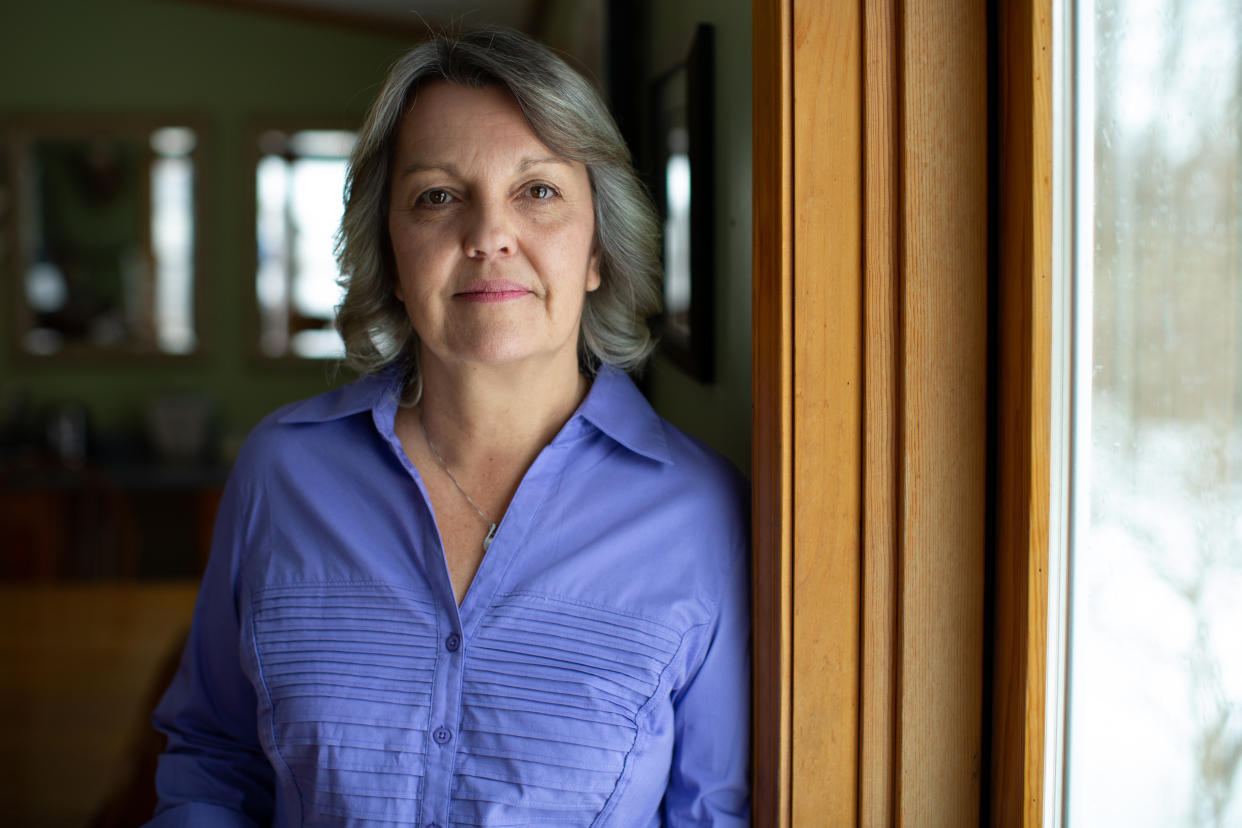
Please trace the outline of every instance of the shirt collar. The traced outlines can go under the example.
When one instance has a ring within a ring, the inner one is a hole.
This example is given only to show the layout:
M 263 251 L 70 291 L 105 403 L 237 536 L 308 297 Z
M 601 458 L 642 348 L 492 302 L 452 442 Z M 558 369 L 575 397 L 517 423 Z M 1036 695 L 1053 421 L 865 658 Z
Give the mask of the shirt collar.
M 553 443 L 571 439 L 581 431 L 579 423 L 588 423 L 633 452 L 665 464 L 672 464 L 672 459 L 663 422 L 625 373 L 610 366 L 601 366 L 583 403 Z M 383 409 L 390 417 L 401 392 L 402 376 L 400 372 L 391 370 L 366 377 L 344 386 L 288 406 L 276 419 L 281 423 L 310 423 L 331 421 L 368 411 Z
M 617 442 L 636 453 L 665 464 L 673 464 L 664 423 L 625 373 L 610 366 L 601 366 L 589 392 L 570 423 L 580 419 L 591 424 Z

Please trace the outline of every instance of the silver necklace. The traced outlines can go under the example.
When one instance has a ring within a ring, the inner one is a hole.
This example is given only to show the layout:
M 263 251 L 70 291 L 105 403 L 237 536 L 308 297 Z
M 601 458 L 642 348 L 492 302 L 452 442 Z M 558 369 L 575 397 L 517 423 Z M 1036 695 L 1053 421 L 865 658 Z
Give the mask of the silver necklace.
M 488 525 L 488 531 L 483 543 L 483 549 L 486 554 L 490 546 L 497 530 L 497 524 L 493 521 L 489 520 L 471 497 L 458 482 L 430 439 L 422 419 L 420 407 L 418 414 L 418 420 L 423 437 L 430 450 L 450 480 L 483 522 Z

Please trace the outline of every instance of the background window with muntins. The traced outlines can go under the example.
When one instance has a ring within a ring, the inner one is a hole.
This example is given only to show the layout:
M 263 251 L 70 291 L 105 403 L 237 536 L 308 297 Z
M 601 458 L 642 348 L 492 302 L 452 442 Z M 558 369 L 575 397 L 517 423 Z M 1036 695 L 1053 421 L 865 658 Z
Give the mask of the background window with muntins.
M 341 130 L 306 129 L 297 131 L 267 130 L 259 135 L 260 156 L 256 168 L 256 224 L 257 266 L 255 286 L 259 309 L 261 354 L 270 357 L 340 358 L 344 347 L 332 323 L 342 295 L 334 249 L 343 207 L 343 194 L 348 159 L 356 134 Z

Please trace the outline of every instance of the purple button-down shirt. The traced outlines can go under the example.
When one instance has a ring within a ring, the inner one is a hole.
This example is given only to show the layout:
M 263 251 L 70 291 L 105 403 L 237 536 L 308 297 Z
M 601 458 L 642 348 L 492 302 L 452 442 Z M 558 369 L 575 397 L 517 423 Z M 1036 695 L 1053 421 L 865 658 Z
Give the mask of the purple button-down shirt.
M 156 725 L 170 736 L 158 770 L 159 808 L 153 825 L 394 825 L 731 826 L 748 824 L 749 688 L 746 488 L 725 460 L 657 417 L 624 373 L 604 369 L 580 407 L 524 477 L 459 609 L 426 491 L 393 431 L 398 383 L 379 375 L 280 410 L 249 437 L 227 486 L 183 664 L 156 713 Z

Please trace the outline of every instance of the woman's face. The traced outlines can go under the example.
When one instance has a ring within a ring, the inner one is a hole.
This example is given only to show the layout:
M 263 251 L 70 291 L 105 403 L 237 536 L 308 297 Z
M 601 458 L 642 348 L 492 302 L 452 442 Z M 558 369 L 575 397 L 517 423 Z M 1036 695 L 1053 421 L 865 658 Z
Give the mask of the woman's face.
M 421 341 L 421 360 L 438 359 L 450 368 L 546 361 L 549 367 L 577 370 L 577 339 L 585 295 L 600 285 L 598 256 L 594 250 L 594 214 L 588 174 L 583 164 L 558 157 L 536 137 L 512 96 L 501 87 L 472 88 L 438 81 L 420 89 L 415 104 L 402 118 L 393 159 L 388 225 L 398 277 L 397 292 Z

